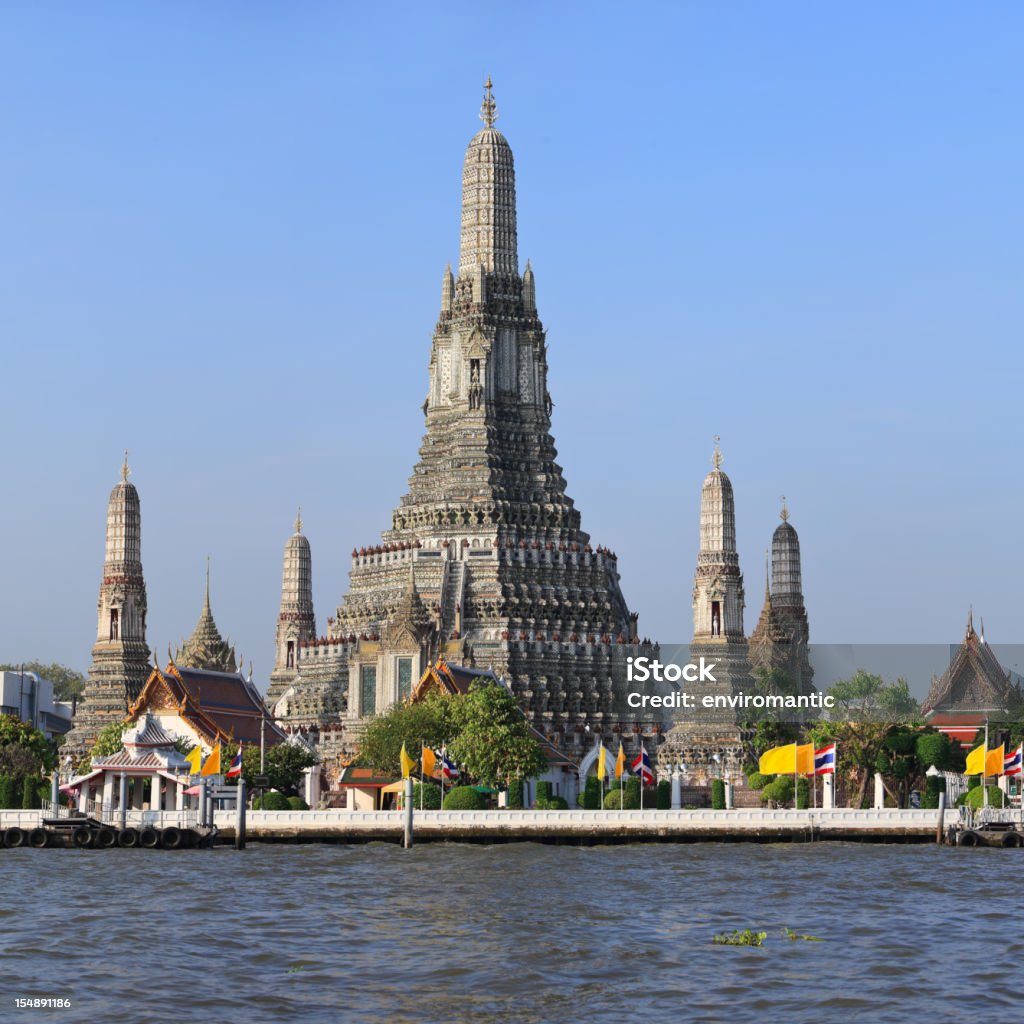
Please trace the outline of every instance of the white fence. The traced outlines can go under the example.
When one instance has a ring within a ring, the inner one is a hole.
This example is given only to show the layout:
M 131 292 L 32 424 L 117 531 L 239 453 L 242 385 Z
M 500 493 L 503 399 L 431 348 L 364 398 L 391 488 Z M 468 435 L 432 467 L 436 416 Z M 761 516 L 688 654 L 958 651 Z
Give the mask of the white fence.
M 862 810 L 841 809 L 827 810 L 756 809 L 710 810 L 536 810 L 414 811 L 415 829 L 431 832 L 449 830 L 495 831 L 581 833 L 630 830 L 641 832 L 701 832 L 719 830 L 725 832 L 773 830 L 789 831 L 874 830 L 918 833 L 936 828 L 937 811 L 887 808 Z M 334 809 L 302 811 L 250 811 L 247 815 L 247 828 L 255 832 L 262 830 L 285 833 L 318 832 L 402 831 L 404 819 L 403 811 L 355 811 Z M 220 829 L 234 828 L 235 812 L 217 812 L 214 820 Z

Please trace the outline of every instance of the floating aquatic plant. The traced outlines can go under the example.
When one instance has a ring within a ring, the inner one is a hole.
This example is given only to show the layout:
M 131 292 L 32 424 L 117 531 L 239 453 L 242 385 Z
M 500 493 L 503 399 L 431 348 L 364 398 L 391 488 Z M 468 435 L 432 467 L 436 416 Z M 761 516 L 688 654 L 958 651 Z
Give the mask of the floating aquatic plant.
M 786 938 L 792 941 L 801 941 L 820 942 L 824 939 L 815 936 L 799 934 L 789 928 L 783 927 L 781 933 Z
M 712 940 L 713 944 L 740 946 L 755 946 L 760 947 L 767 936 L 767 932 L 754 932 L 750 929 L 739 930 L 735 929 L 731 932 L 726 932 L 714 935 Z

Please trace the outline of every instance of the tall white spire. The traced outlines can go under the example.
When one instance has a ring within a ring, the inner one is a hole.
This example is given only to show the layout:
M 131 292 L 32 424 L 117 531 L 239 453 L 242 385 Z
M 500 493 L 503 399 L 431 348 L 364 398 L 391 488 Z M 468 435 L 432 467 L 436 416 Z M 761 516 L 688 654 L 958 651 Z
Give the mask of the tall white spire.
M 493 126 L 497 113 L 488 77 L 481 117 L 486 125 L 470 142 L 464 159 L 459 277 L 475 275 L 481 266 L 486 273 L 518 275 L 515 176 L 513 154 L 505 137 Z

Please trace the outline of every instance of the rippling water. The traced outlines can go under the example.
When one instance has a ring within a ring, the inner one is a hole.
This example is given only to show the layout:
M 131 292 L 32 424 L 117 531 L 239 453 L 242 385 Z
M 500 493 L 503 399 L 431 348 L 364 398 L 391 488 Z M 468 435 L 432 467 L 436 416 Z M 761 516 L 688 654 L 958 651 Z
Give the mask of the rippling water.
M 190 1021 L 519 1022 L 742 1021 L 888 1021 L 919 1013 L 940 1021 L 982 1011 L 989 1020 L 1021 1009 L 1022 985 L 1016 979 L 1024 957 L 1018 877 L 1024 869 L 1024 851 L 832 844 L 770 846 L 708 843 L 591 847 L 521 844 L 490 847 L 426 844 L 406 852 L 395 846 L 251 845 L 247 851 L 0 850 L 0 940 L 4 976 L 0 1020 Z M 764 948 L 720 947 L 709 942 L 716 931 L 746 927 L 770 932 Z M 15 1010 L 16 996 L 70 996 L 71 1010 Z M 824 938 L 823 943 L 790 942 L 777 936 L 783 926 Z

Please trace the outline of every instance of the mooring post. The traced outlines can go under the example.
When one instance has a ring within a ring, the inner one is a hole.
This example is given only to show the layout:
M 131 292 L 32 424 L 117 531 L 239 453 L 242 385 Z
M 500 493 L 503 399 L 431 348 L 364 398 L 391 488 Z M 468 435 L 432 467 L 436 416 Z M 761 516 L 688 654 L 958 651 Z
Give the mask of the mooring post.
M 52 813 L 56 816 L 59 803 L 59 772 L 55 768 L 51 777 L 51 795 Z
M 119 824 L 122 831 L 126 829 L 127 823 L 127 777 L 126 772 L 122 771 L 119 782 Z
M 413 781 L 411 777 L 405 779 L 404 800 L 404 829 L 403 846 L 407 849 L 411 848 L 413 844 Z
M 207 824 L 207 785 L 205 779 L 201 779 L 199 786 L 199 826 L 204 829 Z
M 944 815 L 946 800 L 946 793 L 941 791 L 938 795 L 938 816 L 936 830 L 936 844 L 940 846 L 943 842 L 944 830 Z
M 237 788 L 237 803 L 235 849 L 240 850 L 245 849 L 246 813 L 247 789 L 245 779 L 240 777 Z

